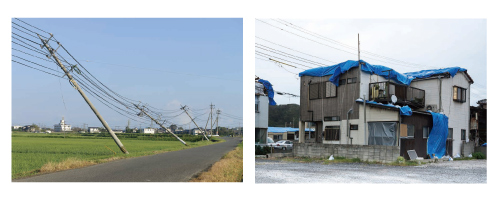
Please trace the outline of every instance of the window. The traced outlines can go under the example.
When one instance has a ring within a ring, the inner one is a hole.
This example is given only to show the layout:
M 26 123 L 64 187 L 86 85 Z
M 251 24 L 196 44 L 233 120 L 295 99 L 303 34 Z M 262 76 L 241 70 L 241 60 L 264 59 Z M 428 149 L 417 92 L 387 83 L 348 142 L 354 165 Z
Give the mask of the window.
M 351 123 L 350 128 L 350 130 L 358 130 L 358 125 L 352 125 Z
M 354 78 L 348 78 L 347 81 L 348 84 L 355 83 L 356 83 L 357 79 L 357 77 L 352 77 Z
M 423 130 L 423 138 L 428 138 L 429 132 L 429 127 L 425 127 L 424 125 Z
M 282 140 L 282 135 L 273 135 L 273 140 L 278 141 L 278 140 Z
M 324 121 L 340 121 L 340 117 L 338 116 L 332 116 L 328 117 L 324 117 Z
M 326 126 L 325 129 L 325 140 L 338 141 L 340 140 L 340 126 Z
M 455 86 L 453 86 L 453 100 L 459 102 L 464 103 L 462 102 L 466 102 L 466 89 L 461 87 Z
M 255 97 L 255 112 L 258 113 L 259 113 L 259 106 L 258 108 L 259 103 L 259 99 L 258 98 L 260 97 L 256 96 Z
M 340 80 L 339 81 L 339 87 L 341 85 L 345 85 L 346 83 L 346 79 L 342 79 Z
M 448 137 L 446 138 L 450 139 L 453 139 L 453 128 L 448 128 Z
M 412 137 L 413 139 L 414 135 L 414 125 L 407 125 L 407 131 L 408 137 Z
M 466 140 L 466 130 L 465 129 L 461 129 L 461 140 Z
M 326 83 L 325 81 L 325 88 L 326 92 L 325 90 L 326 97 L 336 97 L 337 92 L 336 90 L 336 86 L 331 82 L 327 81 Z
M 310 84 L 309 87 L 309 99 L 311 100 L 315 99 L 319 99 L 320 98 L 319 95 L 319 83 L 313 83 L 315 84 Z

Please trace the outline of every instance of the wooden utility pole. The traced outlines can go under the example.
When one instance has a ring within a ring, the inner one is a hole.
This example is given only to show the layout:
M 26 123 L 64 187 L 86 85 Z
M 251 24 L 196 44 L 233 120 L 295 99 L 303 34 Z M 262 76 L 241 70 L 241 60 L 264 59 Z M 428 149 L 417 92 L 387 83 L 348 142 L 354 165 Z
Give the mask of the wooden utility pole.
M 212 118 L 212 111 L 214 106 L 211 102 L 210 109 L 211 109 L 210 112 L 210 124 L 211 122 L 210 136 L 212 136 L 213 129 Z
M 44 48 L 44 47 L 49 51 L 50 55 L 50 56 L 55 57 L 54 58 L 59 66 L 64 72 L 75 89 L 79 90 L 78 91 L 95 114 L 110 134 L 115 142 L 123 153 L 128 154 L 129 154 L 127 150 L 126 150 L 121 142 L 117 137 L 113 131 L 102 117 L 94 106 L 90 101 L 69 72 L 64 66 L 55 54 L 55 50 L 50 47 L 48 43 L 48 41 L 53 37 L 52 33 L 51 36 L 52 37 L 47 40 L 43 40 L 40 35 L 37 34 L 40 39 L 41 39 L 42 43 L 41 47 Z M 60 46 L 59 42 L 58 43 Z
M 218 121 L 220 112 L 219 108 L 217 111 L 217 115 L 216 122 L 217 123 L 216 126 L 217 130 L 216 135 L 219 135 L 218 131 L 219 131 Z
M 196 126 L 203 134 L 205 138 L 207 141 L 209 140 L 205 134 L 205 132 L 201 129 L 199 127 L 194 120 L 189 114 L 186 109 L 186 106 L 181 107 L 182 111 L 183 109 L 184 111 L 193 122 Z
M 155 119 L 151 117 L 148 113 L 144 111 L 144 109 L 139 107 L 138 105 L 134 104 L 134 106 L 138 108 L 143 113 L 147 116 L 153 121 L 161 127 L 163 128 L 171 134 L 182 143 L 187 146 L 188 146 L 185 141 L 184 141 L 175 134 L 165 127 Z

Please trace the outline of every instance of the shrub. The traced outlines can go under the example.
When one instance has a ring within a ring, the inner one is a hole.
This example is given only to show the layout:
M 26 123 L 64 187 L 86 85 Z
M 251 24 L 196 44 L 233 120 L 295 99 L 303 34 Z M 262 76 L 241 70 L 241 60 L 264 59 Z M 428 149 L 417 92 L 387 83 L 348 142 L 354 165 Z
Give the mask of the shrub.
M 397 162 L 400 163 L 404 163 L 405 161 L 404 157 L 400 156 L 397 158 Z
M 263 149 L 265 153 L 266 154 L 271 153 L 271 147 L 267 146 L 263 147 Z
M 472 154 L 473 158 L 478 159 L 484 159 L 487 157 L 481 152 L 476 152 Z
M 265 153 L 263 149 L 260 145 L 255 145 L 255 155 L 265 155 Z

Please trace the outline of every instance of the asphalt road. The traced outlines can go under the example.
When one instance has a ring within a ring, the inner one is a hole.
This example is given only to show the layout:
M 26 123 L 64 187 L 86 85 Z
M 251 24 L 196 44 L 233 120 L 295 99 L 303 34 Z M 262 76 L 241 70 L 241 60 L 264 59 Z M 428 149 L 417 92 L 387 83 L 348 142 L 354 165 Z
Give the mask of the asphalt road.
M 288 162 L 279 160 L 263 159 L 256 159 L 255 174 L 255 179 L 256 183 L 404 183 L 466 183 L 470 184 L 475 183 L 487 183 L 487 160 L 452 161 L 445 161 L 437 163 L 430 163 L 418 166 L 389 166 L 377 164 L 347 163 L 328 164 L 314 163 L 304 163 Z
M 206 146 L 164 153 L 148 156 L 119 160 L 78 169 L 68 170 L 26 178 L 13 180 L 13 182 L 184 182 L 188 181 L 197 174 L 207 169 L 224 155 L 235 148 L 242 140 L 242 138 L 237 138 L 225 137 L 226 142 Z

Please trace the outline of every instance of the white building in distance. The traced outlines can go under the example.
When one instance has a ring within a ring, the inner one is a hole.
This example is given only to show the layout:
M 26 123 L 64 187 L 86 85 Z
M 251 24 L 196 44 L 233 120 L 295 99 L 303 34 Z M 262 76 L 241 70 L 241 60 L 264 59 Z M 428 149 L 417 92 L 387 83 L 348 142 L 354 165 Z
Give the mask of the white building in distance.
M 65 124 L 64 117 L 63 117 L 59 124 L 54 125 L 54 131 L 57 132 L 62 132 L 71 131 L 71 125 L 67 124 Z
M 144 128 L 140 130 L 140 133 L 149 134 L 155 134 L 155 129 L 153 128 Z

